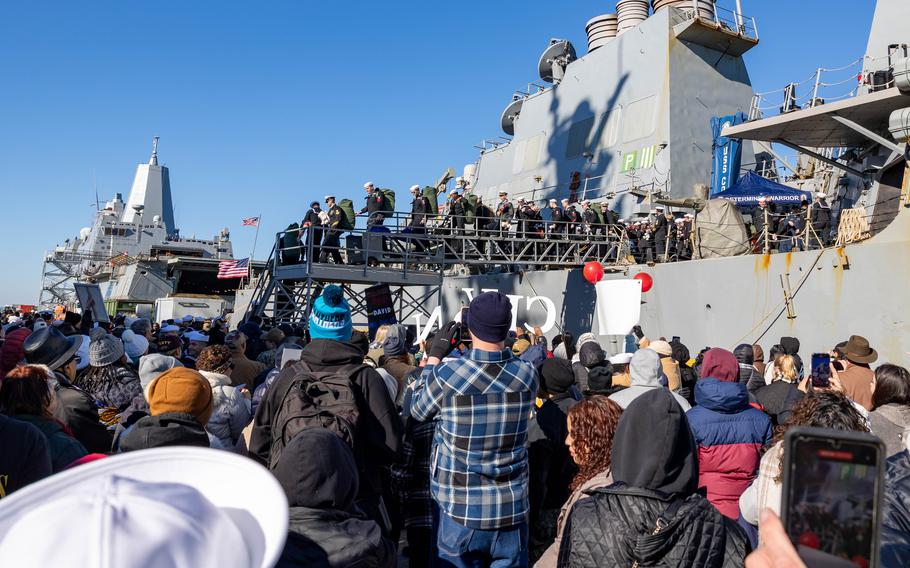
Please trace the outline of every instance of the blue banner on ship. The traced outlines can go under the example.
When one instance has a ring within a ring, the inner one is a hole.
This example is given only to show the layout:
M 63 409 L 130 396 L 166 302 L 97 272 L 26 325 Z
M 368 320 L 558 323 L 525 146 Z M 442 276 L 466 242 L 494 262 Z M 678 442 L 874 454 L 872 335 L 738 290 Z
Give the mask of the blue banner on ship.
M 713 168 L 711 190 L 712 196 L 727 190 L 735 183 L 738 178 L 741 161 L 741 155 L 742 145 L 740 140 L 721 136 L 722 129 L 728 125 L 736 125 L 744 122 L 749 118 L 742 112 L 722 117 L 712 117 L 711 122 L 713 137 L 712 149 L 713 153 Z

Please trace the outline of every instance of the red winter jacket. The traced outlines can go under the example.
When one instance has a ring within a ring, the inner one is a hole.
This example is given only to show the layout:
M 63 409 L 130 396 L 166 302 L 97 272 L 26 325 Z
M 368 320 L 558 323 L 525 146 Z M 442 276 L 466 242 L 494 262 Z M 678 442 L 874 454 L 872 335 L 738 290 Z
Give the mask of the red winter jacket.
M 687 413 L 689 424 L 698 446 L 699 474 L 699 487 L 706 487 L 708 499 L 721 513 L 730 518 L 737 519 L 739 515 L 739 497 L 756 477 L 760 461 L 762 447 L 771 441 L 772 426 L 769 418 L 765 413 L 750 406 L 746 387 L 736 382 L 724 382 L 714 378 L 707 378 L 698 381 L 695 386 L 695 396 L 696 406 Z

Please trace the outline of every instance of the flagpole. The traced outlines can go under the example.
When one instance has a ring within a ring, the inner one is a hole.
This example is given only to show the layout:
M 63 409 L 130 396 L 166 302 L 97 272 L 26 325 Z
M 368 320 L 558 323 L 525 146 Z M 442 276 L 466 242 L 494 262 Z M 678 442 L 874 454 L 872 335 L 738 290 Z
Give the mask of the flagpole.
M 256 232 L 254 237 L 254 241 L 252 249 L 250 256 L 248 268 L 248 277 L 251 283 L 252 279 L 252 265 L 253 261 L 258 240 L 258 235 L 261 224 L 261 213 L 257 215 Z

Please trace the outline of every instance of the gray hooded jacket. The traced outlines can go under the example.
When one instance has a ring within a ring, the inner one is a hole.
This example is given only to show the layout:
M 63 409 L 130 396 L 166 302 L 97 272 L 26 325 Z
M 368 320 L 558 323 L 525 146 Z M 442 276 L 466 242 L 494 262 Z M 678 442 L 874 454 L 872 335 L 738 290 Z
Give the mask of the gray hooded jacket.
M 661 368 L 660 356 L 654 351 L 649 349 L 640 349 L 633 355 L 630 365 L 631 386 L 608 397 L 624 409 L 635 399 L 653 389 L 666 387 L 662 386 L 660 379 L 662 373 Z M 691 407 L 683 397 L 671 392 L 684 411 L 688 411 Z

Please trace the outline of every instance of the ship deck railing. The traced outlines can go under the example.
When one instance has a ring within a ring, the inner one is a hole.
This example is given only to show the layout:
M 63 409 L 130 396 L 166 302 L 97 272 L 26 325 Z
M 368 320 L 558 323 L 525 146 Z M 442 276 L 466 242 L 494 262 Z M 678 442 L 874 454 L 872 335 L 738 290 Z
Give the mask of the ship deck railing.
M 352 230 L 339 230 L 339 246 L 324 246 L 324 236 L 332 229 L 322 228 L 283 231 L 276 234 L 273 272 L 279 279 L 301 279 L 316 275 L 327 280 L 426 283 L 438 277 L 439 271 L 448 272 L 464 267 L 475 267 L 477 272 L 485 272 L 495 267 L 527 267 L 574 268 L 591 261 L 598 261 L 605 265 L 624 263 L 631 255 L 631 246 L 623 230 L 602 224 L 591 235 L 584 231 L 570 232 L 568 223 L 515 220 L 497 229 L 484 229 L 486 219 L 461 227 L 452 226 L 450 217 L 431 218 L 421 233 L 408 225 L 409 214 L 396 213 L 384 218 L 383 224 Z M 333 253 L 339 253 L 344 264 L 332 262 Z M 300 235 L 300 242 L 294 242 L 294 232 Z M 576 229 L 584 229 L 583 225 L 575 224 Z

